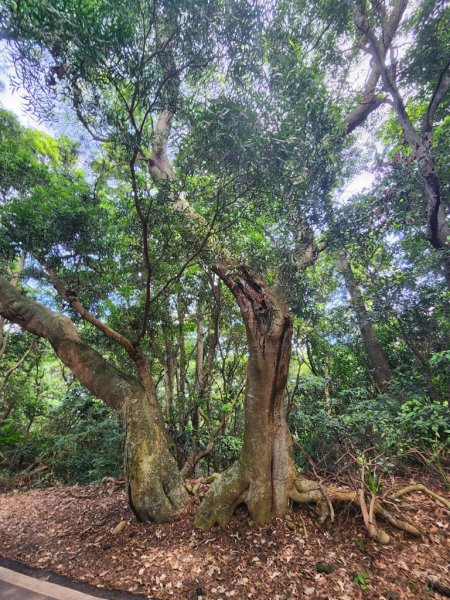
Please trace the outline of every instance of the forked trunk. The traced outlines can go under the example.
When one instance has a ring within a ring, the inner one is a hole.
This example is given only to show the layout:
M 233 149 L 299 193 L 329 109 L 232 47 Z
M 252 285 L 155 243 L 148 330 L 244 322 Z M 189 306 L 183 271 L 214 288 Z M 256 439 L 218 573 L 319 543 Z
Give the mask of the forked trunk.
M 222 525 L 229 521 L 237 505 L 245 503 L 252 518 L 259 523 L 267 522 L 271 517 L 283 515 L 287 510 L 295 473 L 292 452 L 292 443 L 287 424 L 284 406 L 284 398 L 290 358 L 292 330 L 292 321 L 286 305 L 267 285 L 263 278 L 246 265 L 241 265 L 231 273 L 227 265 L 217 264 L 214 270 L 229 288 L 238 302 L 245 323 L 249 350 L 247 370 L 246 396 L 244 406 L 245 420 L 243 448 L 239 461 L 219 477 L 210 488 L 196 515 L 196 525 L 205 529 L 217 523 Z
M 283 514 L 288 508 L 289 499 L 295 492 L 295 471 L 291 448 L 291 439 L 287 425 L 283 402 L 289 366 L 292 331 L 292 321 L 286 305 L 269 287 L 262 277 L 246 265 L 234 266 L 226 250 L 215 237 L 211 236 L 208 240 L 205 256 L 214 256 L 212 269 L 227 286 L 237 300 L 246 328 L 249 351 L 246 388 L 244 440 L 243 449 L 239 460 L 213 483 L 196 514 L 196 525 L 203 528 L 228 522 L 238 504 L 245 503 L 256 522 L 266 523 L 272 516 Z M 172 112 L 167 108 L 159 113 L 151 155 L 147 160 L 150 173 L 156 181 L 172 182 L 174 173 L 167 151 L 167 143 L 173 117 Z M 198 236 L 205 225 L 205 219 L 193 209 L 182 194 L 169 194 L 169 199 L 174 210 L 183 216 L 191 232 Z

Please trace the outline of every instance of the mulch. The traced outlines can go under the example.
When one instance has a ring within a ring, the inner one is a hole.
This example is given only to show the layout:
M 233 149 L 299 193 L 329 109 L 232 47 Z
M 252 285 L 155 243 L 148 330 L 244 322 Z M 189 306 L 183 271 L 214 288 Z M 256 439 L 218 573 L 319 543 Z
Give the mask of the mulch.
M 105 589 L 112 589 L 135 593 L 150 599 L 267 599 L 276 600 L 299 599 L 365 599 L 392 600 L 445 597 L 432 589 L 450 588 L 449 563 L 449 515 L 446 509 L 419 492 L 401 499 L 411 506 L 402 515 L 425 531 L 422 539 L 413 538 L 382 524 L 392 540 L 384 546 L 369 540 L 360 515 L 348 507 L 337 507 L 335 525 L 329 530 L 319 527 L 312 512 L 294 510 L 291 521 L 279 519 L 264 527 L 253 524 L 244 509 L 240 509 L 228 526 L 204 532 L 193 528 L 193 514 L 198 497 L 192 497 L 189 506 L 175 521 L 166 524 L 138 523 L 128 507 L 123 489 L 111 483 L 81 487 L 77 486 L 0 493 L 0 556 L 30 566 L 44 569 Z M 397 480 L 395 488 L 420 482 Z M 331 573 L 320 572 L 324 562 L 333 569 Z M 200 480 L 200 495 L 207 485 Z

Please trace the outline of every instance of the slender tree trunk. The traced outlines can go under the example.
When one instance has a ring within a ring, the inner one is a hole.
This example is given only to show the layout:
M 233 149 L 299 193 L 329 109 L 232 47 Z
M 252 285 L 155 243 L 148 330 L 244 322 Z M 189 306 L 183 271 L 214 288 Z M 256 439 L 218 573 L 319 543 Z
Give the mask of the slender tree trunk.
M 169 424 L 172 425 L 174 424 L 173 412 L 174 404 L 174 374 L 173 359 L 170 355 L 166 355 L 166 358 L 164 366 L 164 382 L 166 402 L 166 419 Z
M 174 415 L 174 397 L 175 363 L 173 343 L 171 339 L 172 331 L 172 324 L 170 315 L 168 312 L 163 319 L 162 329 L 164 341 L 164 380 L 166 404 L 166 420 L 172 428 L 175 426 Z
M 220 279 L 214 274 L 210 280 L 211 288 L 214 299 L 214 307 L 212 311 L 212 317 L 209 332 L 207 346 L 207 355 L 206 362 L 204 366 L 203 389 L 203 393 L 208 414 L 210 414 L 210 400 L 211 384 L 216 358 L 216 350 L 219 342 L 220 324 L 222 310 L 221 283 Z
M 339 263 L 357 320 L 371 367 L 373 377 L 379 389 L 383 392 L 392 378 L 392 373 L 373 329 L 363 297 L 354 277 L 353 271 L 346 251 L 342 250 L 339 254 Z
M 141 381 L 122 373 L 104 359 L 99 353 L 82 341 L 72 321 L 65 316 L 54 312 L 20 294 L 9 282 L 0 277 L 0 315 L 35 335 L 47 339 L 60 359 L 89 391 L 119 413 L 124 419 L 126 427 L 125 467 L 129 502 L 137 517 L 142 520 L 166 521 L 176 514 L 187 499 L 187 494 L 174 459 L 169 452 L 162 413 L 158 403 L 152 378 L 146 362 L 138 348 L 134 357 Z
M 195 437 L 200 425 L 200 402 L 204 384 L 204 376 L 203 372 L 204 360 L 204 334 L 202 310 L 201 310 L 200 301 L 197 308 L 197 330 L 196 353 L 196 363 L 195 386 L 194 385 L 195 393 L 195 400 L 192 415 L 192 423 Z M 194 445 L 198 441 L 194 438 Z
M 244 403 L 245 419 L 243 448 L 239 461 L 220 476 L 211 487 L 196 515 L 196 524 L 204 529 L 216 523 L 223 525 L 229 520 L 238 504 L 245 503 L 253 519 L 260 524 L 266 522 L 273 516 L 283 514 L 287 511 L 295 474 L 292 452 L 292 443 L 285 414 L 284 399 L 291 350 L 292 320 L 285 304 L 267 285 L 261 276 L 246 265 L 239 265 L 231 275 L 227 265 L 218 263 L 214 269 L 231 291 L 239 304 L 245 324 L 249 349 L 249 357 L 247 369 L 246 397 Z
M 332 399 L 329 384 L 329 365 L 328 367 L 329 356 L 330 355 L 326 354 L 324 364 L 324 372 L 325 384 L 324 391 L 326 403 L 326 410 L 330 415 L 332 411 Z
M 400 334 L 408 347 L 421 366 L 425 377 L 429 395 L 432 400 L 437 401 L 441 400 L 441 393 L 434 387 L 433 380 L 433 374 L 428 357 L 430 352 L 423 345 L 423 339 L 422 342 L 422 346 L 420 347 L 420 342 L 418 343 L 409 335 L 403 326 L 400 318 L 397 319 Z M 448 389 L 447 396 L 448 396 L 450 392 Z
M 179 359 L 177 373 L 177 392 L 183 403 L 183 409 L 184 407 L 186 392 L 186 370 L 187 368 L 186 351 L 184 335 L 185 307 L 178 301 L 178 353 Z M 184 421 L 183 426 L 184 428 Z

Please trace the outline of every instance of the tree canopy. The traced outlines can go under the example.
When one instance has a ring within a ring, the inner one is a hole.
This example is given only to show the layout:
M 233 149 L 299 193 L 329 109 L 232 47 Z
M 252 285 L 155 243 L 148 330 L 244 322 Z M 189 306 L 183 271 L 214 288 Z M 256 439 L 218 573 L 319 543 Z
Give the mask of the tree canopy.
M 116 468 L 124 437 L 126 484 L 130 505 L 140 520 L 166 521 L 186 504 L 185 476 L 220 471 L 196 513 L 200 528 L 226 523 L 241 503 L 258 523 L 286 513 L 291 503 L 316 503 L 321 521 L 334 520 L 333 502 L 341 500 L 359 504 L 371 537 L 385 538 L 368 511 L 413 534 L 414 527 L 394 519 L 380 501 L 369 503 L 375 474 L 416 451 L 441 468 L 448 437 L 449 313 L 448 158 L 449 10 L 444 2 L 393 0 L 363 2 L 224 0 L 209 1 L 3 0 L 0 5 L 0 30 L 16 83 L 24 92 L 30 112 L 56 127 L 62 110 L 96 142 L 87 152 L 64 135 L 56 137 L 23 127 L 11 113 L 0 111 L 0 345 L 6 368 L 0 392 L 1 453 L 11 473 L 39 456 L 48 456 L 55 476 L 86 481 Z M 361 467 L 367 486 L 361 493 L 323 486 L 298 473 L 298 466 L 329 469 L 343 456 L 350 471 Z M 73 455 L 55 457 L 55 447 L 63 441 L 51 430 L 53 421 L 66 423 Z M 97 423 L 107 440 L 89 466 L 85 451 Z M 30 453 L 17 460 L 16 445 L 25 439 Z M 100 399 L 119 414 L 121 423 L 93 398 Z

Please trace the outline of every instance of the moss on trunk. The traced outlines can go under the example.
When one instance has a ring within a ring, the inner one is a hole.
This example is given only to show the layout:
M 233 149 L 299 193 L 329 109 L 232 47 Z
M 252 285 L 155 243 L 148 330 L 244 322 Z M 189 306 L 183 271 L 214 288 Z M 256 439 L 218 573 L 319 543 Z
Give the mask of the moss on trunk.
M 188 495 L 175 460 L 169 451 L 163 421 L 156 405 L 157 398 L 149 398 L 148 393 L 143 393 L 129 402 L 126 413 L 126 424 L 127 430 L 125 450 L 125 465 L 128 497 L 130 505 L 138 519 L 142 521 L 150 521 L 163 522 L 170 520 L 186 502 Z

